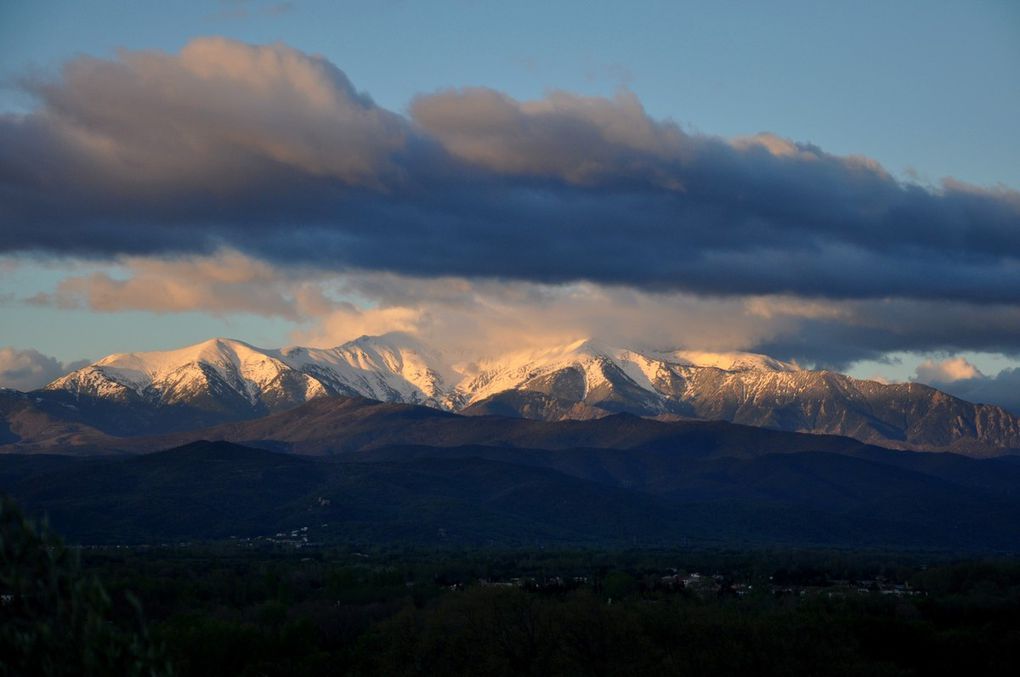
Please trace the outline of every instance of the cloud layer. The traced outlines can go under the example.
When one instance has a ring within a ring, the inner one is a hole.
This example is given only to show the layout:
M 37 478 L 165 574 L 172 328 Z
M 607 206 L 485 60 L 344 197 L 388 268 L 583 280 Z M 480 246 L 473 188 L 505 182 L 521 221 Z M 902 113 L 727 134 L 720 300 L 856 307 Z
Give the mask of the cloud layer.
M 538 101 L 521 101 L 489 88 L 452 89 L 417 95 L 404 115 L 380 107 L 332 63 L 283 45 L 255 46 L 209 37 L 191 42 L 179 53 L 123 51 L 114 59 L 76 58 L 57 77 L 21 80 L 38 104 L 31 114 L 0 114 L 0 256 L 0 265 L 28 254 L 74 261 L 85 269 L 24 300 L 36 305 L 109 311 L 253 313 L 293 323 L 293 342 L 329 346 L 363 335 L 402 330 L 471 356 L 586 336 L 633 346 L 749 350 L 836 369 L 893 352 L 1020 354 L 1020 194 L 1004 188 L 978 188 L 947 179 L 936 187 L 904 182 L 867 157 L 842 157 L 768 133 L 732 140 L 689 132 L 670 120 L 652 119 L 632 92 L 601 99 L 554 90 Z M 916 377 L 967 399 L 1004 403 L 1020 411 L 1020 369 L 986 377 L 960 358 L 921 364 Z M 35 388 L 67 368 L 37 352 L 0 349 L 0 386 Z
M 23 86 L 39 100 L 34 113 L 0 117 L 0 250 L 80 256 L 153 255 L 211 253 L 225 246 L 274 264 L 311 266 L 326 271 L 372 271 L 419 277 L 452 277 L 556 285 L 583 282 L 641 290 L 727 296 L 777 295 L 846 300 L 911 299 L 979 304 L 1020 304 L 1020 194 L 1003 189 L 984 190 L 949 181 L 937 188 L 902 183 L 867 158 L 833 156 L 814 146 L 767 135 L 732 140 L 687 133 L 673 122 L 650 119 L 635 96 L 625 92 L 607 100 L 555 91 L 539 101 L 517 101 L 495 90 L 476 88 L 419 95 L 405 117 L 377 106 L 332 63 L 282 45 L 252 46 L 212 37 L 194 41 L 177 54 L 123 51 L 116 60 L 76 58 L 56 80 L 25 79 Z
M 114 271 L 100 270 L 64 277 L 52 292 L 41 292 L 23 300 L 32 305 L 65 308 L 84 308 L 100 312 L 145 311 L 159 313 L 198 311 L 214 315 L 246 313 L 297 321 L 332 310 L 335 303 L 326 298 L 321 282 L 322 274 L 311 274 L 307 271 L 283 269 L 232 251 L 225 251 L 212 256 L 195 256 L 180 258 L 125 257 Z
M 451 277 L 421 278 L 381 272 L 328 273 L 316 268 L 272 265 L 232 250 L 209 255 L 170 258 L 122 257 L 114 268 L 79 263 L 81 270 L 64 278 L 51 289 L 20 299 L 36 306 L 86 309 L 101 313 L 144 311 L 156 313 L 200 312 L 216 316 L 252 314 L 293 323 L 293 343 L 332 346 L 364 334 L 398 331 L 416 334 L 432 343 L 477 356 L 591 336 L 611 344 L 650 348 L 682 347 L 721 350 L 750 350 L 821 367 L 842 369 L 861 359 L 881 360 L 886 352 L 947 353 L 966 351 L 1017 353 L 1020 336 L 1020 309 L 1016 306 L 894 299 L 833 301 L 785 296 L 708 296 L 679 292 L 658 292 L 589 283 L 558 285 Z

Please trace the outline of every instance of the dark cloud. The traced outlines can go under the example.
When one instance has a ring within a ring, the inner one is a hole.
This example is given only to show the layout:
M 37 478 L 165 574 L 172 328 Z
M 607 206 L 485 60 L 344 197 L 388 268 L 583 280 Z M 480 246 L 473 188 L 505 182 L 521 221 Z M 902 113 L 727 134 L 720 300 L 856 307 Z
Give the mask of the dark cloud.
M 0 203 L 4 222 L 0 250 L 96 256 L 208 252 L 227 246 L 279 263 L 305 263 L 327 268 L 389 271 L 412 276 L 456 276 L 558 283 L 581 280 L 658 291 L 682 291 L 711 295 L 781 294 L 836 299 L 903 298 L 988 304 L 1020 304 L 1020 195 L 1006 190 L 982 190 L 949 181 L 937 189 L 899 182 L 870 159 L 832 156 L 815 147 L 766 135 L 730 141 L 686 132 L 672 122 L 652 120 L 631 93 L 604 100 L 557 92 L 540 101 L 520 102 L 487 88 L 447 91 L 416 97 L 406 118 L 378 107 L 329 62 L 280 45 L 255 48 L 219 38 L 193 41 L 179 55 L 124 51 L 116 61 L 82 58 L 69 63 L 59 81 L 24 84 L 40 101 L 35 113 L 0 118 Z
M 52 357 L 43 354 L 33 349 L 21 350 L 9 347 L 0 347 L 0 386 L 20 390 L 30 390 L 38 388 L 71 371 L 85 366 L 89 361 L 83 360 L 65 364 Z
M 925 301 L 898 299 L 880 300 L 846 301 L 830 304 L 833 313 L 811 315 L 792 312 L 785 316 L 791 320 L 787 330 L 766 339 L 749 344 L 747 348 L 783 359 L 795 359 L 800 362 L 841 371 L 860 360 L 882 360 L 886 354 L 894 352 L 940 353 L 983 352 L 1020 356 L 1020 307 L 1001 304 L 970 304 L 962 302 Z

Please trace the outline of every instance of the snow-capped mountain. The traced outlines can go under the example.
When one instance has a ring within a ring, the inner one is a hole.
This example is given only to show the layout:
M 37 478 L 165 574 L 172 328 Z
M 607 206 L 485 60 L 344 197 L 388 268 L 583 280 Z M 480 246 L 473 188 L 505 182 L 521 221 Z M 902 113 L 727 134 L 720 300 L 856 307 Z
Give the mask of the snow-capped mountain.
M 507 355 L 495 360 L 481 361 L 478 374 L 462 380 L 461 389 L 470 405 L 477 405 L 509 392 L 526 392 L 542 395 L 545 399 L 567 405 L 579 404 L 592 409 L 589 413 L 625 411 L 647 415 L 688 412 L 679 399 L 676 381 L 681 374 L 706 369 L 736 373 L 752 371 L 771 372 L 797 372 L 797 366 L 764 356 L 745 353 L 715 353 L 692 351 L 653 352 L 603 346 L 591 340 L 581 340 L 566 345 Z M 574 414 L 581 414 L 581 408 L 574 408 Z M 581 416 L 553 416 L 573 418 Z
M 421 404 L 447 409 L 459 406 L 454 389 L 447 387 L 437 368 L 438 358 L 406 336 L 393 335 L 385 337 L 365 337 L 331 349 L 306 348 L 262 349 L 237 340 L 218 338 L 176 350 L 114 354 L 49 383 L 44 390 L 68 392 L 78 398 L 86 397 L 167 407 L 177 406 L 226 411 L 249 408 L 252 413 L 264 413 L 289 408 L 313 398 L 330 395 L 355 395 L 385 401 Z
M 875 443 L 908 448 L 974 450 L 1020 447 L 1020 420 L 1000 408 L 968 403 L 921 384 L 886 385 L 825 371 L 812 371 L 762 355 L 689 351 L 656 352 L 606 346 L 590 340 L 455 364 L 433 349 L 403 334 L 364 337 L 334 348 L 262 349 L 231 339 L 215 339 L 179 350 L 112 355 L 50 383 L 45 390 L 78 406 L 94 406 L 96 402 L 132 405 L 151 412 L 134 425 L 178 430 L 230 420 L 251 418 L 294 407 L 313 398 L 334 395 L 361 396 L 387 402 L 417 404 L 474 415 L 494 414 L 551 420 L 592 418 L 623 411 L 645 416 L 722 420 L 793 431 L 840 434 Z

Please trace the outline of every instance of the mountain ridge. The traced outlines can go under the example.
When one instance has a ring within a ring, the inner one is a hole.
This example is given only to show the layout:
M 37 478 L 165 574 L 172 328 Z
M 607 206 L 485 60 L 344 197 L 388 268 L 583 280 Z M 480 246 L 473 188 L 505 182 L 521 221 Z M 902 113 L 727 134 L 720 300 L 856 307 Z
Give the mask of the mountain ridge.
M 364 336 L 333 348 L 261 349 L 239 340 L 217 338 L 176 350 L 113 354 L 60 378 L 33 394 L 84 410 L 101 412 L 83 421 L 111 435 L 139 435 L 187 430 L 274 414 L 325 396 L 359 396 L 386 402 L 417 404 L 470 415 L 491 414 L 548 420 L 587 419 L 620 412 L 670 419 L 720 420 L 780 430 L 845 435 L 865 442 L 903 449 L 952 451 L 981 455 L 1020 447 L 1020 419 L 995 405 L 973 404 L 918 383 L 882 384 L 828 371 L 810 370 L 763 355 L 736 352 L 720 353 L 687 350 L 653 351 L 609 347 L 590 339 L 455 364 L 439 351 L 404 333 L 379 336 Z
M 743 458 L 694 458 L 654 450 L 385 447 L 349 458 L 308 458 L 220 442 L 201 441 L 151 454 L 124 458 L 87 459 L 0 455 L 0 485 L 34 514 L 46 514 L 73 542 L 85 544 L 170 543 L 186 540 L 252 538 L 303 544 L 370 544 L 487 545 L 744 546 L 878 547 L 917 550 L 1018 552 L 1020 542 L 1013 525 L 1020 514 L 1020 498 L 997 481 L 1004 474 L 1013 488 L 1020 469 L 995 459 L 953 458 L 955 467 L 932 467 L 925 455 L 885 452 L 895 465 L 847 455 L 808 451 Z

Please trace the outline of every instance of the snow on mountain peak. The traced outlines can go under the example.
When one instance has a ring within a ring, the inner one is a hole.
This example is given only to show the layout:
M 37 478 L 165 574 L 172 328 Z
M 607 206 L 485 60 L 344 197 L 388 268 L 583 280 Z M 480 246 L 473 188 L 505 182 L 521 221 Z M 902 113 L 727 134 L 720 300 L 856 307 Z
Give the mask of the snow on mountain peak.
M 714 352 L 690 350 L 676 350 L 651 354 L 686 366 L 705 367 L 712 367 L 728 371 L 773 371 L 784 372 L 801 371 L 800 367 L 794 363 L 784 362 L 765 355 L 759 354 L 735 351 L 727 352 Z
M 290 347 L 282 349 L 263 349 L 235 339 L 216 338 L 174 350 L 113 354 L 46 386 L 98 397 L 135 395 L 169 402 L 184 401 L 205 391 L 226 388 L 251 403 L 300 401 L 325 394 L 360 395 L 379 400 L 425 404 L 454 410 L 506 390 L 523 388 L 561 370 L 571 369 L 583 379 L 583 391 L 588 393 L 618 381 L 621 373 L 642 390 L 659 397 L 663 380 L 675 380 L 679 368 L 712 367 L 729 371 L 793 372 L 798 367 L 761 355 L 734 352 L 718 353 L 685 350 L 650 352 L 605 346 L 589 336 L 553 346 L 513 352 L 495 358 L 454 365 L 440 351 L 407 334 L 393 333 L 380 336 L 363 336 L 333 348 Z
M 187 398 L 196 393 L 210 388 L 210 379 L 221 381 L 226 387 L 253 404 L 289 368 L 279 360 L 278 351 L 264 350 L 234 339 L 215 338 L 192 345 L 173 350 L 112 354 L 81 370 L 73 372 L 49 385 L 47 389 L 65 389 L 81 394 L 103 396 L 114 392 L 122 396 L 129 390 L 139 396 L 173 401 Z M 316 388 L 307 382 L 304 389 L 315 392 Z
M 261 349 L 241 341 L 219 338 L 174 350 L 114 354 L 56 380 L 46 387 L 82 398 L 94 398 L 155 407 L 182 407 L 163 411 L 174 420 L 186 415 L 203 422 L 244 419 L 294 407 L 312 398 L 328 395 L 360 396 L 387 402 L 418 404 L 467 413 L 507 413 L 550 420 L 595 416 L 622 411 L 648 416 L 682 416 L 834 434 L 847 434 L 866 440 L 889 441 L 885 431 L 902 419 L 902 411 L 917 409 L 922 421 L 962 402 L 920 384 L 884 385 L 829 372 L 802 370 L 798 365 L 751 353 L 685 350 L 649 351 L 607 346 L 587 338 L 465 363 L 450 363 L 443 354 L 408 335 L 364 336 L 334 348 Z M 1020 421 L 993 406 L 967 405 L 953 415 L 951 429 L 932 434 L 930 444 L 941 447 L 992 435 L 1000 446 L 1012 446 L 1020 436 Z M 890 413 L 876 428 L 874 410 Z
M 538 349 L 519 351 L 503 355 L 497 358 L 480 360 L 475 372 L 461 381 L 460 388 L 468 402 L 476 402 L 503 391 L 516 388 L 547 375 L 565 369 L 571 368 L 581 372 L 586 393 L 607 382 L 607 378 L 604 372 L 606 365 L 614 361 L 614 354 L 621 352 L 603 345 L 590 338 L 582 338 L 567 343 Z

